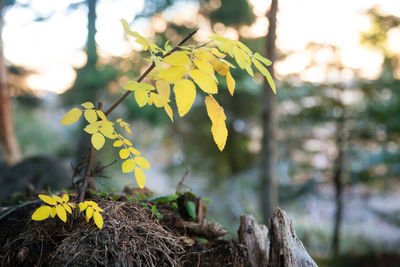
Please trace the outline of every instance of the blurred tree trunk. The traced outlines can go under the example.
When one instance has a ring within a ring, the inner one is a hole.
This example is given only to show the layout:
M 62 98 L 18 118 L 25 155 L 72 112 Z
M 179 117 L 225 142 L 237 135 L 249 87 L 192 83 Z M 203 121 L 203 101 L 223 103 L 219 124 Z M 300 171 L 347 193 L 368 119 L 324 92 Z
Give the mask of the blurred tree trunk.
M 8 80 L 8 76 L 3 50 L 2 30 L 3 28 L 3 7 L 0 3 L 0 133 L 1 141 L 4 152 L 4 157 L 7 165 L 13 165 L 21 160 L 21 156 L 19 144 L 15 133 L 13 115 L 12 101 L 10 96 Z
M 260 197 L 264 224 L 268 225 L 273 211 L 277 205 L 278 193 L 276 175 L 276 163 L 277 165 L 275 146 L 275 113 L 276 97 L 266 80 L 262 93 L 262 125 L 263 129 L 262 146 L 260 156 L 260 178 L 261 188 Z M 270 9 L 267 15 L 269 22 L 268 34 L 266 41 L 266 55 L 273 63 L 268 68 L 273 78 L 274 78 L 274 62 L 276 58 L 276 20 L 278 8 L 278 0 L 272 0 Z
M 90 66 L 95 67 L 96 63 L 97 63 L 98 57 L 95 38 L 96 32 L 96 25 L 95 27 L 96 19 L 96 10 L 97 0 L 88 0 L 88 32 L 87 41 L 86 46 L 87 60 L 86 66 Z
M 333 180 L 335 191 L 335 203 L 336 207 L 335 214 L 333 230 L 332 245 L 332 251 L 334 256 L 336 257 L 339 255 L 340 245 L 340 229 L 342 221 L 343 213 L 343 193 L 344 185 L 343 181 L 344 149 L 344 119 L 345 118 L 341 117 L 337 124 L 336 135 L 336 142 L 338 153 L 334 164 L 333 173 Z

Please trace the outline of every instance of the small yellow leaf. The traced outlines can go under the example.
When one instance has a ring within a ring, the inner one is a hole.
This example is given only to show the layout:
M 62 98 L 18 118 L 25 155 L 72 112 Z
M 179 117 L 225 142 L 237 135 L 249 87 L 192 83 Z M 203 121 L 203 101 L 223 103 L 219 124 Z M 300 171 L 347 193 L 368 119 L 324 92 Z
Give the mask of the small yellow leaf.
M 130 158 L 130 159 L 125 160 L 122 164 L 122 171 L 123 173 L 127 173 L 132 172 L 135 166 L 135 164 L 134 160 Z
M 171 67 L 162 69 L 159 74 L 159 78 L 165 79 L 166 80 L 170 83 L 174 83 L 181 79 L 183 76 L 187 71 L 187 70 L 185 67 L 181 66 L 173 66 Z
M 94 104 L 91 102 L 86 102 L 80 105 L 82 106 L 86 109 L 90 109 L 94 108 Z
M 123 139 L 123 142 L 129 146 L 132 146 L 132 144 L 129 140 L 125 139 Z
M 100 120 L 106 121 L 107 121 L 107 120 L 106 116 L 103 111 L 99 110 L 96 110 L 97 115 L 102 119 Z
M 85 110 L 84 115 L 85 119 L 90 123 L 93 123 L 97 121 L 97 116 L 96 111 L 95 111 L 92 109 L 87 109 L 88 110 Z
M 135 176 L 137 184 L 138 184 L 139 188 L 143 189 L 145 185 L 145 182 L 146 178 L 144 172 L 138 167 L 136 167 L 135 170 Z
M 56 212 L 56 207 L 52 207 L 51 209 L 51 213 L 50 214 L 53 219 L 55 217 L 57 213 Z
M 196 83 L 204 92 L 212 94 L 216 94 L 218 91 L 217 85 L 213 77 L 212 76 L 197 69 L 190 71 L 190 75 Z
M 49 196 L 41 194 L 37 196 L 39 197 L 39 198 L 46 203 L 52 205 L 56 205 L 57 203 L 54 199 Z
M 224 58 L 225 56 L 226 55 L 222 53 L 216 48 L 212 48 L 211 51 L 214 55 L 220 58 Z
M 104 212 L 104 210 L 97 206 L 93 206 L 93 209 L 96 211 Z
M 93 124 L 88 124 L 84 129 L 84 131 L 90 134 L 96 134 L 94 133 L 98 132 L 99 127 L 99 123 L 91 123 Z
M 230 72 L 228 71 L 226 75 L 226 80 L 228 88 L 229 91 L 232 96 L 233 96 L 235 88 L 235 81 L 232 76 Z
M 69 200 L 69 195 L 67 194 L 63 194 L 62 197 L 63 202 L 68 202 Z
M 209 52 L 207 48 L 200 48 L 195 50 L 194 55 L 198 58 L 204 61 L 209 61 L 215 59 L 215 57 Z
M 141 155 L 141 153 L 136 149 L 132 147 L 127 148 L 129 149 L 129 151 L 135 155 Z
M 252 61 L 254 65 L 263 76 L 265 76 L 268 71 L 257 59 L 253 58 L 252 57 Z
M 96 226 L 100 229 L 102 229 L 103 225 L 103 219 L 100 213 L 96 211 L 93 216 Z
M 273 63 L 270 60 L 262 56 L 258 53 L 256 52 L 254 55 L 254 57 L 262 62 L 267 66 L 271 65 Z
M 119 155 L 121 159 L 125 159 L 129 157 L 130 153 L 129 150 L 124 148 L 125 149 L 121 149 L 119 152 Z
M 165 103 L 164 108 L 167 114 L 173 123 L 173 112 L 170 106 L 168 105 L 170 104 L 166 104 Z
M 75 208 L 76 208 L 76 205 L 72 203 L 67 203 L 70 207 Z
M 146 170 L 150 168 L 150 163 L 143 157 L 135 157 L 134 160 L 137 165 L 143 169 Z
M 60 197 L 56 195 L 52 195 L 52 198 L 58 202 L 61 203 L 63 203 L 63 199 Z
M 175 83 L 174 89 L 175 97 L 179 115 L 182 117 L 189 111 L 195 100 L 196 94 L 196 90 L 195 86 L 192 81 L 184 79 L 182 79 Z
M 158 93 L 160 95 L 166 99 L 169 99 L 170 97 L 170 87 L 169 83 L 165 80 L 158 80 L 155 85 Z
M 189 60 L 189 57 L 186 55 L 190 53 L 187 51 L 181 51 L 173 53 L 172 54 L 164 58 L 163 61 L 171 65 L 176 66 L 183 66 L 187 64 Z
M 57 205 L 56 208 L 57 216 L 65 223 L 67 219 L 67 216 L 66 211 L 63 206 L 59 205 Z
M 269 71 L 267 69 L 267 72 L 265 76 L 269 84 L 275 95 L 276 95 L 276 90 L 275 83 Z
M 51 207 L 46 205 L 40 207 L 36 210 L 35 211 L 32 215 L 32 220 L 39 221 L 41 221 L 47 219 L 50 215 L 51 211 Z
M 113 143 L 113 147 L 121 147 L 123 144 L 124 143 L 120 140 L 118 140 Z
M 206 109 L 207 107 L 207 113 L 210 119 L 213 123 L 216 122 L 223 120 L 226 120 L 226 117 L 223 109 L 213 97 L 209 96 L 208 95 L 205 99 Z
M 220 60 L 216 59 L 212 61 L 211 62 L 211 63 L 217 73 L 222 76 L 225 76 L 226 74 L 229 70 L 229 66 Z
M 114 139 L 117 137 L 114 134 L 115 131 L 113 126 L 111 125 L 113 124 L 107 123 L 103 123 L 103 124 L 100 128 L 100 132 L 106 137 L 110 139 Z
M 213 66 L 209 63 L 205 61 L 198 59 L 194 59 L 193 62 L 198 69 L 203 72 L 212 75 L 214 75 L 214 71 Z
M 79 203 L 79 208 L 81 212 L 85 210 L 87 207 L 88 206 L 86 202 L 82 202 L 84 203 Z
M 136 101 L 140 108 L 141 107 L 142 107 L 148 103 L 149 98 L 148 93 L 144 88 L 140 87 L 134 91 L 134 96 Z
M 227 138 L 228 134 L 228 131 L 226 127 L 225 121 L 219 121 L 221 122 L 213 123 L 212 126 L 211 131 L 215 142 L 217 145 L 220 151 L 222 151 L 223 150 L 226 143 Z
M 125 126 L 124 129 L 130 134 L 132 134 L 132 132 L 128 126 Z
M 72 210 L 71 210 L 70 206 L 65 203 L 64 202 L 63 206 L 65 210 L 71 214 L 72 214 Z
M 82 113 L 82 111 L 81 110 L 77 108 L 74 108 L 68 112 L 62 119 L 60 123 L 63 125 L 68 125 L 76 122 L 81 117 Z
M 94 135 L 93 133 L 91 140 L 93 147 L 97 150 L 99 150 L 104 146 L 105 140 L 104 136 L 100 133 L 95 133 Z
M 94 206 L 98 206 L 98 204 L 96 202 L 92 201 L 85 201 L 87 204 L 93 207 Z
M 88 207 L 86 210 L 86 217 L 89 219 L 93 216 L 94 210 L 92 207 Z

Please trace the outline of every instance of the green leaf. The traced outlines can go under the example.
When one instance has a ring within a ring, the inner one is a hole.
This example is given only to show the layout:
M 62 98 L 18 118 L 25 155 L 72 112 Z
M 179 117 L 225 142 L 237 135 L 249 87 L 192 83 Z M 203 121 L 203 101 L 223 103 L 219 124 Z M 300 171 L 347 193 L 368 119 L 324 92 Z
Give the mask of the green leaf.
M 267 66 L 271 65 L 273 63 L 270 60 L 262 56 L 258 53 L 256 52 L 254 55 L 254 57 L 262 62 Z
M 184 204 L 186 210 L 188 214 L 194 222 L 196 219 L 196 206 L 194 202 L 192 201 L 186 201 Z
M 276 89 L 274 81 L 269 71 L 267 69 L 267 72 L 265 76 L 269 84 L 275 95 L 276 95 Z

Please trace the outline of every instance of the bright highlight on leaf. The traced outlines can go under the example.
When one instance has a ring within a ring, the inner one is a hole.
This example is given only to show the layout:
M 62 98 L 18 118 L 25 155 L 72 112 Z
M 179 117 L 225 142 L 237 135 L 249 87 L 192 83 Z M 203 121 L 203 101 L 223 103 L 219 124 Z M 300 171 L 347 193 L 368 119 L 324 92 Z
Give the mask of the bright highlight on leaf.
M 74 108 L 68 112 L 62 119 L 60 123 L 63 125 L 68 125 L 76 122 L 77 121 L 78 121 L 82 114 L 82 112 L 81 110 L 77 108 Z
M 189 111 L 195 100 L 196 94 L 196 90 L 195 86 L 192 81 L 184 79 L 182 79 L 175 84 L 174 88 L 174 92 L 177 106 L 179 115 L 182 117 Z

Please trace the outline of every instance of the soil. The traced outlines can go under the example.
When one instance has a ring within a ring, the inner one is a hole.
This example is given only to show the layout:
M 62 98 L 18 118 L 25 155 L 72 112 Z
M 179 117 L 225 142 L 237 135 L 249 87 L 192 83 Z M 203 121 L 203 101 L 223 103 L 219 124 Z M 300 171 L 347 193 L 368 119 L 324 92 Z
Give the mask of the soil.
M 178 206 L 174 206 L 169 202 L 157 203 L 146 200 L 139 200 L 129 195 L 120 195 L 116 197 L 99 197 L 93 194 L 89 195 L 88 199 L 94 200 L 104 210 L 103 214 L 104 224 L 102 229 L 98 229 L 91 219 L 88 224 L 82 216 L 69 216 L 66 224 L 57 218 L 50 218 L 40 222 L 31 220 L 31 215 L 43 202 L 38 200 L 30 201 L 15 207 L 9 208 L 0 215 L 0 258 L 1 266 L 173 266 L 248 266 L 246 248 L 234 239 L 227 240 L 219 237 L 225 233 L 223 229 L 218 227 L 208 227 L 204 221 L 204 206 L 201 199 L 188 193 L 180 195 L 175 202 Z M 196 208 L 196 218 L 187 215 L 187 211 L 181 207 L 187 200 L 195 202 Z M 157 208 L 157 212 L 151 210 L 154 204 Z

